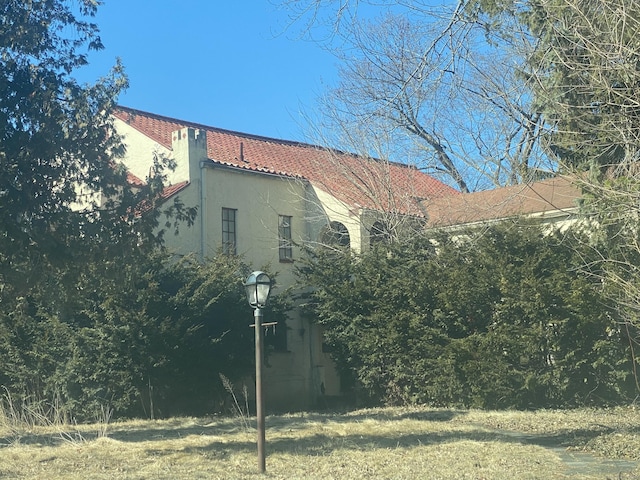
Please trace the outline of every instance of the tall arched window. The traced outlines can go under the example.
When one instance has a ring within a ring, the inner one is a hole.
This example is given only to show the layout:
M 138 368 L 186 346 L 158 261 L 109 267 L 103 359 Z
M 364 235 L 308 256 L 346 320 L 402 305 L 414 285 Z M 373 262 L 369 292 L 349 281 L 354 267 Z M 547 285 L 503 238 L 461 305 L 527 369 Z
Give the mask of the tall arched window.
M 324 228 L 321 237 L 321 242 L 326 245 L 336 247 L 350 247 L 350 236 L 346 227 L 341 222 L 332 221 L 329 225 Z

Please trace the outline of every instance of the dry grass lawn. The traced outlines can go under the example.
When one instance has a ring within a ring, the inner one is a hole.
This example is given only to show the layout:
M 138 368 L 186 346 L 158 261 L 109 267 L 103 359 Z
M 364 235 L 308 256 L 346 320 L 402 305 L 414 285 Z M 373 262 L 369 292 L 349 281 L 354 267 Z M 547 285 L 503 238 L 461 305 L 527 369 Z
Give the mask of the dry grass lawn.
M 521 412 L 496 412 L 443 410 L 424 408 L 361 410 L 345 414 L 301 414 L 267 417 L 267 474 L 257 474 L 255 430 L 246 428 L 241 418 L 180 418 L 157 421 L 126 421 L 95 425 L 31 427 L 16 425 L 0 415 L 0 479 L 178 479 L 415 479 L 604 479 L 640 479 L 640 437 L 640 409 L 588 410 Z M 623 463 L 607 464 L 606 459 L 627 459 Z

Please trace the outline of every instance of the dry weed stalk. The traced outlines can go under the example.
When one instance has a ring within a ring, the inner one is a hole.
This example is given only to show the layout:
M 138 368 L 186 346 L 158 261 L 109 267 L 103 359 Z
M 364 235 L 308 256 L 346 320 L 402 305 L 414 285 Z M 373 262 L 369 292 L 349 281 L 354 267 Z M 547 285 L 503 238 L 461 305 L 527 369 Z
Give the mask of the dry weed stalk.
M 22 438 L 35 433 L 39 429 L 43 429 L 60 439 L 65 443 L 83 443 L 87 441 L 79 429 L 76 421 L 72 420 L 68 412 L 62 405 L 59 396 L 55 396 L 52 403 L 34 399 L 33 397 L 27 396 L 19 402 L 14 401 L 13 397 L 7 388 L 3 387 L 5 392 L 0 398 L 0 431 L 8 432 L 5 438 L 9 438 L 12 444 L 18 444 Z M 113 408 L 106 406 L 102 406 L 100 411 L 96 415 L 96 438 L 106 437 L 108 429 L 113 413 Z
M 221 373 L 218 374 L 222 382 L 224 388 L 231 396 L 233 400 L 233 406 L 232 411 L 236 416 L 242 420 L 243 425 L 246 430 L 250 429 L 249 417 L 248 396 L 248 391 L 246 385 L 243 386 L 243 392 L 245 407 L 244 411 L 240 405 L 232 384 L 228 377 Z

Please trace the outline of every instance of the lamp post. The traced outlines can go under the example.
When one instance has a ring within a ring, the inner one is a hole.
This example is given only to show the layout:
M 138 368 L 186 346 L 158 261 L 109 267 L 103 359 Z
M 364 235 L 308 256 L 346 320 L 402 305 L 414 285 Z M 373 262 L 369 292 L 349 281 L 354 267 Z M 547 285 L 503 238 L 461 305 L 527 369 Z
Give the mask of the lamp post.
M 257 439 L 258 461 L 258 466 L 261 473 L 265 473 L 265 428 L 264 401 L 262 387 L 263 351 L 263 315 L 262 308 L 266 307 L 271 288 L 271 280 L 266 273 L 259 271 L 251 273 L 244 284 L 248 302 L 254 310 L 254 319 L 255 337 L 256 395 Z

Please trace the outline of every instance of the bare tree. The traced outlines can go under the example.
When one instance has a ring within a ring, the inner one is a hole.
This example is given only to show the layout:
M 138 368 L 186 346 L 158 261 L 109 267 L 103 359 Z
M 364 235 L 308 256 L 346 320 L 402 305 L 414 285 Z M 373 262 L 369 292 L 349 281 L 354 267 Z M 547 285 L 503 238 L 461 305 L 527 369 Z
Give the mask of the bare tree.
M 639 234 L 640 210 L 640 102 L 638 95 L 640 79 L 640 4 L 626 0 L 538 0 L 530 6 L 524 19 L 529 30 L 540 42 L 528 60 L 528 71 L 533 84 L 535 100 L 551 126 L 547 133 L 547 144 L 565 171 L 574 172 L 585 193 L 584 209 L 589 219 L 590 244 L 599 259 L 584 266 L 608 294 L 611 302 L 617 309 L 620 321 L 620 334 L 627 337 L 632 350 L 635 379 L 638 383 L 638 360 L 634 352 L 640 344 L 640 248 Z
M 323 25 L 340 60 L 339 82 L 320 99 L 319 115 L 310 122 L 323 144 L 331 144 L 339 148 L 377 155 L 380 148 L 392 159 L 410 164 L 439 178 L 465 192 L 496 186 L 510 185 L 535 178 L 542 170 L 551 171 L 555 166 L 537 143 L 544 128 L 543 116 L 535 110 L 527 77 L 521 75 L 528 52 L 534 48 L 528 33 L 509 11 L 502 14 L 500 28 L 490 25 L 470 8 L 472 2 L 460 1 L 435 8 L 427 2 L 373 2 L 386 13 L 371 19 L 372 10 L 368 2 L 348 0 L 293 2 L 285 1 L 295 17 L 312 37 L 315 33 L 312 25 Z M 324 22 L 333 20 L 330 29 Z
M 306 169 L 304 181 L 294 180 L 294 185 L 303 187 L 292 191 L 304 191 L 307 218 L 313 225 L 323 225 L 328 228 L 325 234 L 315 234 L 313 238 L 323 244 L 337 243 L 344 247 L 345 233 L 350 234 L 352 242 L 345 242 L 357 251 L 377 241 L 397 241 L 423 231 L 427 217 L 422 201 L 458 193 L 455 189 L 427 175 L 413 167 L 384 159 L 354 154 L 326 148 L 319 148 L 305 155 Z M 359 135 L 354 135 L 355 141 Z
M 325 128 L 343 133 L 346 146 L 357 134 L 366 152 L 365 134 L 377 139 L 383 131 L 389 156 L 413 163 L 430 172 L 444 175 L 462 191 L 485 188 L 488 184 L 505 185 L 534 178 L 538 168 L 574 173 L 585 193 L 584 209 L 590 234 L 589 241 L 600 260 L 584 265 L 618 308 L 621 331 L 634 347 L 640 345 L 640 96 L 640 2 L 624 0 L 460 0 L 446 8 L 434 8 L 429 0 L 405 0 L 370 2 L 363 0 L 283 0 L 305 28 L 332 20 L 328 38 L 342 40 L 343 61 L 339 85 L 328 96 Z M 363 12 L 371 2 L 390 11 L 381 21 L 362 21 Z

